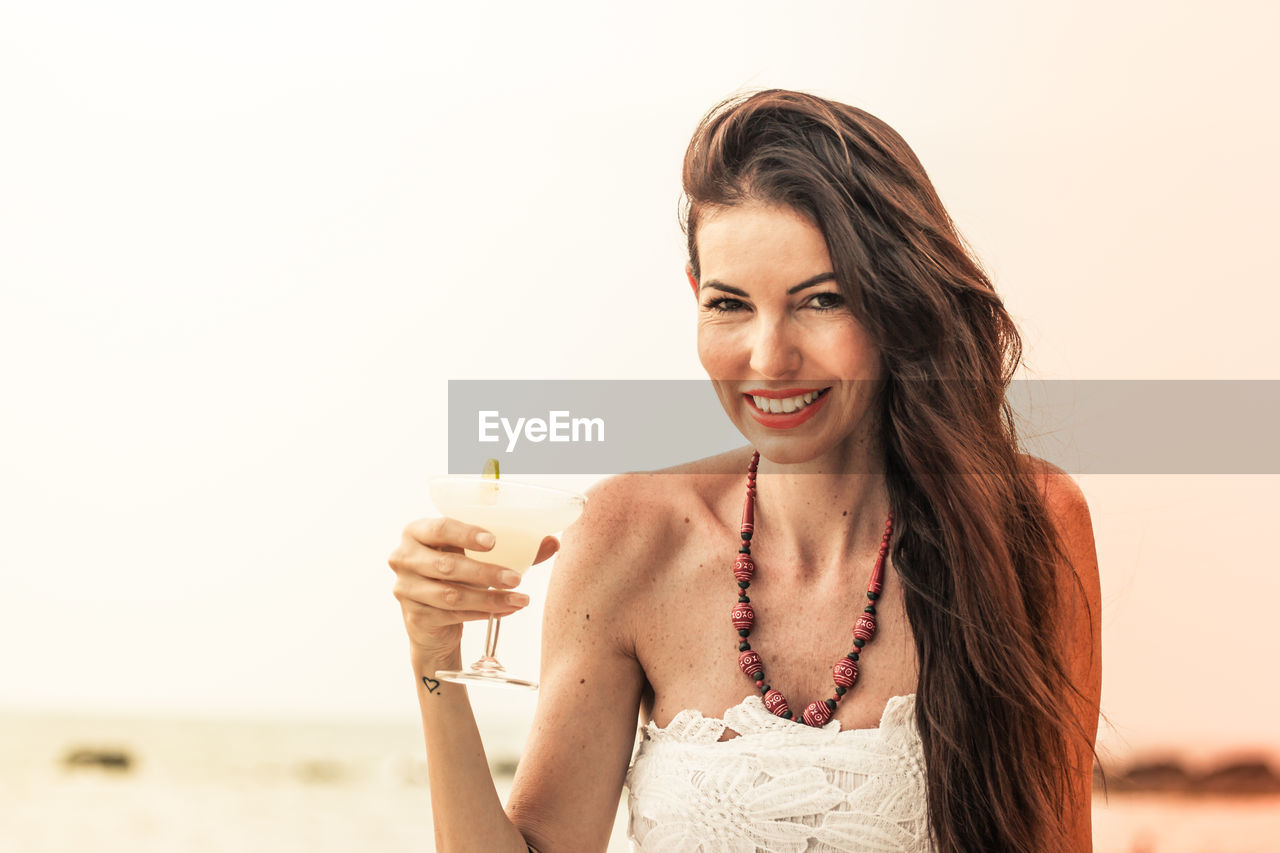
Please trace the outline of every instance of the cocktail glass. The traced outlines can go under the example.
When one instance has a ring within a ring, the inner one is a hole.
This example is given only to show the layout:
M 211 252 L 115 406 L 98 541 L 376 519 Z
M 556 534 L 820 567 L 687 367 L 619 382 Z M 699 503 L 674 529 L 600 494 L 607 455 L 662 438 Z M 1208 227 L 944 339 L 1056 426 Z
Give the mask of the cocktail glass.
M 489 551 L 465 550 L 466 555 L 472 559 L 501 566 L 522 575 L 533 565 L 543 539 L 566 528 L 579 517 L 585 506 L 586 497 L 572 491 L 485 477 L 444 476 L 432 479 L 429 484 L 432 502 L 441 514 L 487 529 L 495 536 L 495 546 Z M 483 656 L 466 669 L 437 671 L 434 675 L 436 679 L 467 684 L 496 684 L 536 689 L 538 682 L 509 676 L 495 655 L 501 619 L 490 615 Z

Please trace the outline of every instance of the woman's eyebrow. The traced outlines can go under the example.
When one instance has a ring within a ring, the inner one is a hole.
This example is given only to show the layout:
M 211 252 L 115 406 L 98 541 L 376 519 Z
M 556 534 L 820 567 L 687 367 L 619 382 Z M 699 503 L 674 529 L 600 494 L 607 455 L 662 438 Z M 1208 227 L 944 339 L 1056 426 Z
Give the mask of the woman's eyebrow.
M 812 277 L 788 289 L 787 294 L 791 295 L 810 287 L 830 281 L 834 281 L 836 277 L 833 272 L 825 272 Z M 702 282 L 700 287 L 713 288 L 740 296 L 748 296 L 746 291 L 713 279 Z

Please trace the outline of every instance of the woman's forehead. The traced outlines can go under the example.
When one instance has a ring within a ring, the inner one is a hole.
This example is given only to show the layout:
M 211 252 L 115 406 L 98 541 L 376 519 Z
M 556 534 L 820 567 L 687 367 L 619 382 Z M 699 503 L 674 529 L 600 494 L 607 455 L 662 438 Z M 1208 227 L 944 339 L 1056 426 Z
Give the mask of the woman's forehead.
M 785 276 L 799 275 L 802 279 L 831 269 L 831 265 L 824 235 L 809 219 L 793 209 L 785 206 L 752 203 L 717 208 L 699 222 L 696 235 L 702 276 L 759 276 L 769 269 Z

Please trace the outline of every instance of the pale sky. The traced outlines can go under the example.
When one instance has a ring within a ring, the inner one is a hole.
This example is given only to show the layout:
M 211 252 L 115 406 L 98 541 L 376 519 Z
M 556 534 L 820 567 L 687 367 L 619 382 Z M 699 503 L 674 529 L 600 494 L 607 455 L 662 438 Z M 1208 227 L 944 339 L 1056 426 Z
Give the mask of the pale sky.
M 1029 375 L 1047 378 L 1280 378 L 1274 260 L 1280 130 L 1274 106 L 1276 7 L 1260 3 L 701 3 L 679 12 L 665 5 L 228 2 L 206 7 L 130 0 L 114 4 L 0 2 L 0 433 L 0 588 L 1 708 L 417 718 L 414 688 L 387 557 L 408 520 L 431 513 L 426 478 L 445 469 L 445 382 L 461 378 L 700 378 L 677 213 L 680 159 L 694 125 L 709 106 L 742 88 L 793 87 L 856 104 L 886 119 L 911 143 L 1023 329 Z M 1269 537 L 1280 502 L 1277 477 L 1081 477 L 1092 508 L 1104 583 L 1105 710 L 1129 744 L 1279 742 L 1280 691 L 1254 668 L 1269 642 L 1280 585 Z M 536 605 L 509 623 L 502 648 L 510 668 L 533 672 L 544 568 L 527 580 Z M 532 699 L 477 695 L 481 719 L 528 712 Z

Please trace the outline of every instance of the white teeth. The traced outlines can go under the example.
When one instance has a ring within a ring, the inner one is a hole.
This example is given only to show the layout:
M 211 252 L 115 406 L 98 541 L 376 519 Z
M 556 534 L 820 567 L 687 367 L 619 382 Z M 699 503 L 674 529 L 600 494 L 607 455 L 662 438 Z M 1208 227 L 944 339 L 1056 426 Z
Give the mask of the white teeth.
M 821 395 L 820 390 L 793 397 L 783 399 L 762 397 L 757 395 L 751 395 L 757 408 L 763 412 L 778 413 L 792 413 L 810 404 Z

